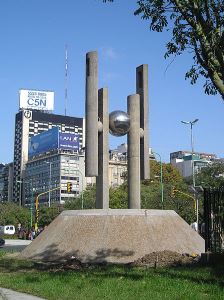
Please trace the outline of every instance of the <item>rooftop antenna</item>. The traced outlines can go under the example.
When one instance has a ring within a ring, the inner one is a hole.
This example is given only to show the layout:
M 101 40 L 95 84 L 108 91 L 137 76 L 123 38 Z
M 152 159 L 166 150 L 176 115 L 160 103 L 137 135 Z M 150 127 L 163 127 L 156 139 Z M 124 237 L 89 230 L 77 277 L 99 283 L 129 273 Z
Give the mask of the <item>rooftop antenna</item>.
M 65 117 L 67 114 L 67 110 L 68 94 L 68 86 L 67 88 L 68 84 L 68 58 L 67 43 L 65 46 Z

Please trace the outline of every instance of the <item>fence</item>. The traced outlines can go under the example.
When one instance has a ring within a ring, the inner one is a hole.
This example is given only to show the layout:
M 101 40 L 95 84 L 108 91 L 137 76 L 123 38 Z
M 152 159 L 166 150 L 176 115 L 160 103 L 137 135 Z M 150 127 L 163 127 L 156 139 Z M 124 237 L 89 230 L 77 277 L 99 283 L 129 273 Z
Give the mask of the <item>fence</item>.
M 220 187 L 219 189 L 205 188 L 204 191 L 204 226 L 205 250 L 215 253 L 224 253 L 224 240 L 223 242 L 224 234 L 224 187 Z

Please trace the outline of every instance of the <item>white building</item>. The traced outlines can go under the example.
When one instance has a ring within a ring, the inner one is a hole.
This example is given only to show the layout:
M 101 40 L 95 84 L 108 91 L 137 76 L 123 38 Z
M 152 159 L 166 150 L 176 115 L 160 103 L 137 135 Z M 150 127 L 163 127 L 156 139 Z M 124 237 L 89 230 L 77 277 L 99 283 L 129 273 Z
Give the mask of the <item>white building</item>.
M 217 158 L 215 154 L 202 153 L 196 152 L 192 153 L 191 151 L 178 151 L 176 152 L 170 153 L 170 163 L 179 170 L 182 176 L 184 177 L 188 177 L 192 176 L 192 162 L 194 163 L 194 167 L 195 173 L 196 173 L 200 172 L 201 168 L 208 166 L 208 164 L 212 163 L 213 160 Z

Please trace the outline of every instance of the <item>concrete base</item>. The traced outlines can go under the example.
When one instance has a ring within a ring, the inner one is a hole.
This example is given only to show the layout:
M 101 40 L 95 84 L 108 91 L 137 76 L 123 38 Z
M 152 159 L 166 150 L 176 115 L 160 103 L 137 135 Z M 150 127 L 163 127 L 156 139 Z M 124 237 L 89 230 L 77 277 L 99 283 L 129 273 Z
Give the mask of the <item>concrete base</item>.
M 181 253 L 195 253 L 200 254 L 205 252 L 204 241 L 175 211 L 133 209 L 101 210 L 88 210 L 64 211 L 28 246 L 20 253 L 21 258 L 45 261 L 51 261 L 67 259 L 74 256 L 83 262 L 96 263 L 100 262 L 119 263 L 127 263 L 132 262 L 141 257 L 152 252 L 158 251 L 169 250 Z

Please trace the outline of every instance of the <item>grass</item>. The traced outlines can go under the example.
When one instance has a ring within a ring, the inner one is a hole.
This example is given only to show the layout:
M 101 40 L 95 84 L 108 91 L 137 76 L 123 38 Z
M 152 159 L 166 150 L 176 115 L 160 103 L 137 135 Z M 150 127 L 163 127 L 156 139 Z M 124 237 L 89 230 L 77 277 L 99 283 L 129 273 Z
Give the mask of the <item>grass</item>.
M 126 266 L 109 266 L 93 267 L 82 270 L 57 271 L 43 270 L 39 270 L 32 262 L 22 261 L 13 258 L 13 254 L 10 256 L 3 253 L 0 256 L 0 287 L 9 288 L 15 290 L 29 293 L 47 299 L 65 299 L 120 299 L 124 300 L 165 299 L 206 299 L 213 300 L 224 299 L 224 268 L 211 268 L 199 266 L 152 269 L 138 268 L 130 268 Z

